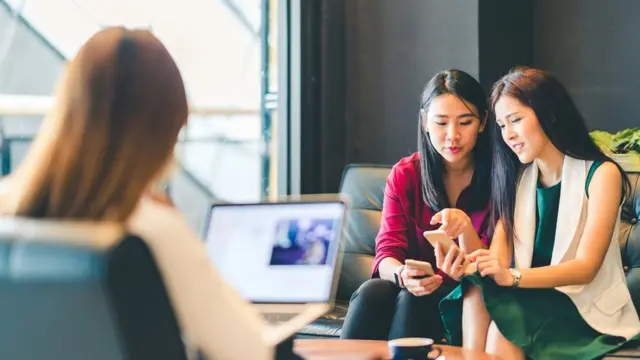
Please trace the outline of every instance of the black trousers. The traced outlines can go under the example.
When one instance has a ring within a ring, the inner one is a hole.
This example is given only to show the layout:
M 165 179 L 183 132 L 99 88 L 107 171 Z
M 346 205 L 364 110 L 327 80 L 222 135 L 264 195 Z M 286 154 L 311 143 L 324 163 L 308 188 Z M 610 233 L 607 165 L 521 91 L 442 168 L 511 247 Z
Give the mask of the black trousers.
M 383 279 L 376 278 L 366 281 L 352 296 L 341 335 L 342 339 L 355 339 L 388 340 L 405 337 L 426 337 L 440 343 L 444 335 L 444 331 L 438 307 L 440 300 L 453 290 L 454 286 L 445 282 L 437 291 L 432 294 L 419 297 L 415 296 L 405 289 L 398 288 L 395 284 Z

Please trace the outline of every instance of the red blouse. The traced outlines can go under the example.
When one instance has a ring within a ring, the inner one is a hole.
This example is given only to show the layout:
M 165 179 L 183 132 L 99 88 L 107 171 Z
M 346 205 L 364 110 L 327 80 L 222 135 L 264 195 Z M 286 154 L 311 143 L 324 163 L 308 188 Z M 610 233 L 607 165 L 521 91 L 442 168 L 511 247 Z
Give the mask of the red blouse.
M 440 224 L 431 225 L 430 221 L 435 212 L 422 200 L 420 158 L 419 152 L 401 159 L 392 169 L 387 179 L 383 203 L 381 226 L 376 239 L 375 255 L 373 266 L 372 277 L 379 277 L 378 267 L 381 261 L 387 257 L 392 257 L 403 263 L 407 259 L 414 259 L 430 262 L 435 270 L 436 268 L 434 249 L 424 237 L 422 232 L 439 229 Z M 463 210 L 470 218 L 474 228 L 477 232 L 482 243 L 488 246 L 490 241 L 487 235 L 487 230 L 489 211 L 489 203 L 484 209 L 472 212 L 464 210 L 473 194 L 464 189 L 458 200 L 457 208 Z

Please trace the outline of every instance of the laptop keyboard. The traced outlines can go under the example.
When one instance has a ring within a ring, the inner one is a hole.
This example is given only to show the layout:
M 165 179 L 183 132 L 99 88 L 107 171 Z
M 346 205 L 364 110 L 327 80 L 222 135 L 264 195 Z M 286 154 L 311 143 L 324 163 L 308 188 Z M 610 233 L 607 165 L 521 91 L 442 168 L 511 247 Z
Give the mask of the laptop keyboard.
M 267 314 L 263 314 L 268 323 L 275 324 L 285 322 L 293 318 L 299 314 L 296 313 L 265 313 Z

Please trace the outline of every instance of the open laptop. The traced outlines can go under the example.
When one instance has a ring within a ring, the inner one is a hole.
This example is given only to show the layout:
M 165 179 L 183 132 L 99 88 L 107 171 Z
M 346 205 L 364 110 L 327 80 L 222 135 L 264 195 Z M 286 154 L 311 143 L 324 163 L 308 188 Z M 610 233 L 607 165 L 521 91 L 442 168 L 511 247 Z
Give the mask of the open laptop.
M 303 327 L 333 309 L 341 263 L 341 242 L 346 213 L 346 203 L 340 199 L 336 198 L 329 200 L 312 201 L 303 200 L 267 203 L 223 204 L 212 205 L 208 225 L 205 231 L 206 246 L 209 256 L 225 281 L 235 288 L 241 296 L 255 305 L 271 326 L 266 336 L 271 343 L 276 344 L 290 337 Z

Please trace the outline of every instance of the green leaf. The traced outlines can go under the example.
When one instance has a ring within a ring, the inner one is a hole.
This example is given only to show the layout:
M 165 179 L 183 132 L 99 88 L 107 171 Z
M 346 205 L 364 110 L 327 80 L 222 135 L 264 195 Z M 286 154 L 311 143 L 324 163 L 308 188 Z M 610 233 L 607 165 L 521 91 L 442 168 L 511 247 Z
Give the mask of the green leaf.
M 591 137 L 596 145 L 603 151 L 607 152 L 611 152 L 615 149 L 613 138 L 613 134 L 605 131 L 596 130 L 590 133 Z
M 613 144 L 614 148 L 617 153 L 624 153 L 633 152 L 640 153 L 640 128 L 630 128 L 622 130 L 613 136 Z

